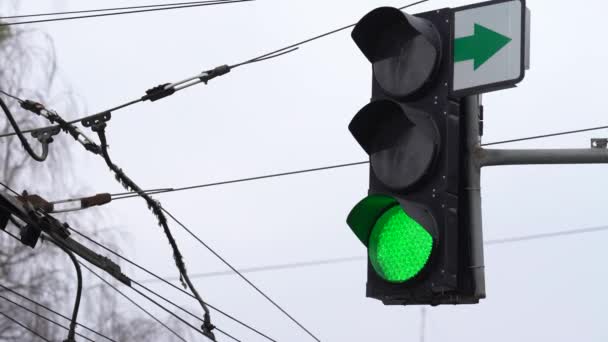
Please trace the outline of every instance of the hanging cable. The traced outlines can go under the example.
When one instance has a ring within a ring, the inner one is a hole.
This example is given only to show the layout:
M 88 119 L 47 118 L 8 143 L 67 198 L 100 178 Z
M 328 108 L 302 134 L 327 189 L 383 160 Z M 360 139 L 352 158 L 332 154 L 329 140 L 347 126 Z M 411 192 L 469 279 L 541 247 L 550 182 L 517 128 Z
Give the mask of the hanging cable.
M 12 289 L 0 284 L 0 288 L 11 293 L 16 296 L 20 297 L 20 298 L 29 302 L 32 304 L 42 308 L 66 320 L 70 320 L 70 318 L 52 309 L 45 305 L 35 301 L 27 297 Z M 117 342 L 117 341 L 105 335 L 86 326 L 80 323 L 76 323 L 84 329 L 99 336 L 108 340 L 112 342 Z M 19 237 L 13 236 L 15 239 L 19 240 Z
M 292 316 L 266 294 L 235 268 L 226 260 L 222 257 L 213 249 L 203 241 L 167 210 L 161 207 L 161 210 L 165 213 L 172 219 L 196 240 L 215 256 L 227 266 L 249 285 L 280 311 L 293 322 L 297 325 L 311 337 L 317 341 L 320 342 L 320 340 L 302 324 Z
M 209 1 L 202 1 L 195 4 L 179 6 L 163 7 L 158 8 L 144 9 L 111 13 L 96 14 L 79 16 L 55 18 L 25 21 L 5 23 L 0 23 L 0 27 L 5 26 L 10 26 L 28 24 L 51 22 L 92 18 L 130 14 L 152 12 L 179 9 L 199 7 L 217 5 L 236 3 L 255 1 L 256 0 L 213 0 Z
M 7 319 L 18 325 L 44 341 L 48 342 L 52 342 L 50 340 L 44 337 L 31 328 L 19 322 L 10 316 L 0 311 L 0 315 L 4 316 Z
M 75 267 L 77 275 L 77 290 L 73 312 L 67 338 L 64 342 L 75 342 L 75 331 L 77 324 L 77 319 L 80 305 L 82 290 L 82 275 L 79 262 L 71 251 L 65 246 L 60 242 L 52 238 L 47 236 L 46 239 L 47 239 L 62 250 L 69 256 Z
M 168 225 L 159 203 L 143 192 L 143 190 L 125 174 L 123 170 L 114 164 L 111 159 L 108 152 L 108 146 L 105 133 L 106 121 L 96 121 L 91 127 L 98 135 L 100 142 L 101 154 L 107 165 L 111 169 L 119 183 L 128 190 L 137 192 L 146 202 L 148 206 L 156 217 L 160 226 L 162 227 L 172 249 L 175 263 L 180 273 L 183 285 L 188 287 L 200 304 L 204 311 L 204 323 L 202 327 L 203 333 L 212 340 L 216 340 L 212 331 L 214 327 L 211 322 L 209 309 L 190 280 L 180 251 Z
M 39 162 L 45 161 L 48 155 L 48 145 L 53 141 L 52 136 L 50 131 L 46 134 L 40 136 L 39 140 L 42 146 L 42 151 L 39 155 L 34 151 L 29 143 L 23 134 L 8 107 L 0 97 L 0 106 L 22 144 L 27 153 L 35 160 Z

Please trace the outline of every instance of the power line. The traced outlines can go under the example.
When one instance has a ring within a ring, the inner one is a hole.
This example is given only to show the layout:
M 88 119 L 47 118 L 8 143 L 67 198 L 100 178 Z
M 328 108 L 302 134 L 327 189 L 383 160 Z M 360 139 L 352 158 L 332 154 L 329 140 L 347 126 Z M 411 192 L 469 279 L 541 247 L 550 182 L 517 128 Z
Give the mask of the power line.
M 99 279 L 115 291 L 134 305 L 139 309 L 158 323 L 177 337 L 182 341 L 186 342 L 186 340 L 169 327 L 155 316 L 148 311 L 137 303 L 132 299 L 98 274 L 91 269 L 86 265 L 82 264 L 82 266 Z M 199 329 L 194 329 L 197 330 Z
M 248 61 L 260 60 L 259 59 L 290 49 L 294 48 L 325 37 L 342 31 L 352 27 L 356 26 L 357 23 L 353 23 L 333 30 L 304 40 L 270 52 L 261 55 Z M 430 0 L 423 0 L 414 2 L 399 8 L 401 10 L 429 1 Z
M 12 289 L 0 284 L 0 287 L 6 291 L 8 291 L 13 294 L 23 299 L 52 313 L 66 320 L 70 320 L 70 318 L 52 309 L 45 305 L 35 301 L 27 297 Z M 76 323 L 80 326 L 86 330 L 106 339 L 113 342 L 118 342 L 113 339 L 105 335 L 86 326 L 80 323 Z
M 289 263 L 273 265 L 244 268 L 239 269 L 239 273 L 254 273 L 268 271 L 273 271 L 295 269 L 317 266 L 345 263 L 362 260 L 362 257 L 358 256 L 351 257 L 347 257 L 327 259 L 323 260 Z M 229 269 L 225 271 L 221 271 L 201 273 L 196 273 L 191 275 L 192 278 L 204 278 L 221 276 L 232 275 L 235 273 Z M 141 283 L 147 283 L 156 282 L 159 280 L 153 279 L 140 280 Z M 179 280 L 178 278 L 167 277 L 166 280 L 173 281 Z
M 254 177 L 244 178 L 233 180 L 210 183 L 174 188 L 169 187 L 149 190 L 144 190 L 144 192 L 148 192 L 152 194 L 161 194 L 184 191 L 215 186 L 259 180 L 269 178 L 279 177 L 320 171 L 338 168 L 342 168 L 367 164 L 369 164 L 369 161 L 360 161 L 362 162 L 357 162 L 314 168 L 260 176 Z M 561 132 L 515 139 L 494 142 L 482 144 L 481 146 L 487 146 L 537 139 L 584 132 L 604 129 L 608 129 L 608 126 L 600 126 L 590 128 Z M 113 200 L 118 200 L 131 198 L 139 196 L 134 192 L 123 192 L 119 193 L 111 194 Z
M 292 52 L 300 46 L 318 39 L 340 32 L 357 24 L 354 23 L 305 40 L 299 42 L 282 48 L 236 64 L 229 66 L 229 70 L 244 65 L 254 63 L 281 56 L 286 53 Z M 133 101 L 106 111 L 107 113 L 142 101 L 141 98 Z M 198 5 L 193 5 L 177 7 L 154 9 L 144 10 L 146 11 L 172 9 L 173 8 L 180 8 L 202 6 L 206 4 L 200 4 Z M 429 1 L 430 0 L 422 0 L 400 7 L 401 10 Z M 68 124 L 76 123 L 84 119 L 87 119 L 97 115 L 98 114 L 70 121 L 68 121 Z M 245 1 L 254 1 L 252 0 L 215 0 L 216 2 L 225 1 L 221 3 Z M 1 134 L 0 138 L 7 137 L 15 135 L 15 133 Z M 37 129 L 24 130 L 21 132 L 27 133 L 41 129 L 42 128 L 35 128 Z M 180 90 L 195 84 L 195 83 L 182 86 L 177 90 Z M 70 18 L 60 18 L 62 21 Z M 122 14 L 120 13 L 113 13 L 111 15 Z M 99 17 L 103 15 L 95 15 Z M 196 77 L 191 79 L 196 79 Z
M 19 322 L 10 316 L 0 311 L 0 315 L 4 316 L 6 318 L 16 324 L 25 329 L 34 335 L 47 342 L 51 342 L 50 340 L 44 337 L 31 328 Z
M 599 126 L 597 127 L 587 128 L 583 129 L 568 131 L 540 135 L 528 137 L 515 139 L 500 141 L 483 144 L 480 146 L 486 146 L 502 144 L 530 140 L 557 136 L 566 135 L 584 132 L 597 130 L 608 129 L 608 126 Z
M 40 23 L 61 21 L 91 18 L 113 16 L 127 14 L 142 13 L 178 9 L 217 5 L 254 1 L 256 0 L 211 0 L 203 2 L 203 1 L 196 4 L 181 6 L 177 6 L 165 7 L 146 9 L 127 11 L 112 13 L 95 14 L 89 15 L 78 16 L 57 18 L 34 20 L 16 22 L 6 23 L 0 23 L 0 27 L 5 26 L 12 26 L 16 25 Z
M 180 221 L 165 208 L 161 207 L 161 210 L 165 213 L 172 219 L 196 240 L 215 256 L 227 266 L 255 290 L 293 322 L 297 325 L 310 336 L 317 341 L 320 342 L 320 340 L 311 332 L 285 310 L 265 293 L 254 284 L 246 277 L 235 268 L 226 260 L 222 257 L 213 249 L 203 241 Z
M 101 9 L 83 10 L 70 11 L 58 12 L 44 13 L 28 14 L 20 15 L 6 16 L 0 17 L 0 19 L 12 19 L 32 17 L 51 16 L 88 13 L 103 12 L 125 10 L 139 9 L 161 7 L 178 6 L 195 4 L 211 2 L 209 1 L 192 1 L 190 2 L 173 3 L 163 4 L 145 5 L 135 6 L 121 7 Z
M 289 263 L 274 265 L 262 266 L 240 269 L 239 272 L 244 273 L 255 273 L 259 272 L 283 270 L 337 264 L 358 261 L 366 259 L 366 256 L 354 256 L 350 257 L 346 257 L 304 262 Z M 494 245 L 505 244 L 558 237 L 572 235 L 579 235 L 604 231 L 608 231 L 608 226 L 597 227 L 580 229 L 566 230 L 556 232 L 499 239 L 488 240 L 484 242 L 487 245 Z M 192 278 L 200 278 L 221 276 L 234 274 L 232 271 L 221 271 L 217 272 L 200 273 L 191 275 Z M 142 283 L 150 283 L 157 282 L 157 279 L 147 279 L 139 282 Z
M 370 161 L 363 161 L 361 162 L 357 162 L 320 167 L 316 168 L 293 171 L 246 178 L 204 184 L 175 188 L 158 189 L 150 190 L 145 190 L 154 194 L 159 194 L 183 191 L 216 186 L 236 183 L 252 181 L 271 178 L 314 172 L 347 167 L 368 164 Z M 125 192 L 121 193 L 111 194 L 114 200 L 130 198 L 140 196 L 135 192 Z
M 196 300 L 197 298 L 188 292 L 187 292 L 156 274 L 113 250 L 100 243 L 83 233 L 68 225 L 66 228 L 82 237 L 101 248 L 123 260 L 142 271 L 162 281 L 182 293 Z M 207 306 L 233 321 L 259 335 L 271 341 L 276 342 L 276 340 L 247 324 L 207 302 L 206 301 Z M 18 196 L 20 195 L 1 181 L 0 184 L 17 195 Z M 148 289 L 152 293 L 162 298 L 160 295 Z M 228 336 L 225 332 L 221 332 Z M 6 231 L 4 232 L 8 233 L 10 232 Z M 17 240 L 20 240 L 16 237 Z
M 69 331 L 71 329 L 59 323 L 40 314 L 26 307 L 7 298 L 1 295 L 0 294 L 0 298 L 5 300 L 16 306 L 17 306 L 26 311 L 55 325 L 59 327 Z M 77 335 L 89 341 L 94 342 L 93 340 L 83 335 L 76 332 L 76 336 Z
M 69 230 L 84 238 L 94 244 L 119 258 L 144 272 L 151 276 L 152 276 L 177 290 L 182 293 L 196 300 L 196 298 L 190 293 L 182 289 L 149 270 L 129 259 L 116 252 L 75 229 L 72 227 L 68 227 Z M 206 304 L 212 309 L 214 310 L 244 327 L 271 341 L 277 342 L 265 334 L 256 329 L 249 325 L 244 323 L 233 316 L 223 311 L 208 302 Z
M 170 304 L 176 308 L 186 313 L 190 316 L 201 322 L 205 322 L 201 318 L 189 311 L 185 309 L 181 306 L 167 299 L 166 297 L 162 296 L 149 288 L 136 281 L 132 280 L 132 282 L 147 291 L 153 294 L 159 298 Z M 239 341 L 236 338 L 228 334 L 220 329 L 216 327 L 214 328 L 219 331 L 228 337 L 232 338 L 234 340 Z
M 608 226 L 602 226 L 598 227 L 586 228 L 581 229 L 571 230 L 567 230 L 559 231 L 551 233 L 546 233 L 506 238 L 490 240 L 484 242 L 489 245 L 507 244 L 509 243 L 522 242 L 526 241 L 543 239 L 559 237 L 571 235 L 576 235 L 606 231 L 608 230 Z

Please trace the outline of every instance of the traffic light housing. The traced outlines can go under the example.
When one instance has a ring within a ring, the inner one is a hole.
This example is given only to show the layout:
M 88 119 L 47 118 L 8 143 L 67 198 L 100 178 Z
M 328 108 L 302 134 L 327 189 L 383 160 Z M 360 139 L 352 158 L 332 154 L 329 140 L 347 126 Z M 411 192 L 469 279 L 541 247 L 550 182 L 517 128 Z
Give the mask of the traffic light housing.
M 349 128 L 355 139 L 370 157 L 370 178 L 369 195 L 354 207 L 347 218 L 348 225 L 368 250 L 367 296 L 381 300 L 386 304 L 464 304 L 477 303 L 480 298 L 471 269 L 475 267 L 470 254 L 470 232 L 467 225 L 469 203 L 465 187 L 464 170 L 465 164 L 464 141 L 466 132 L 461 124 L 461 99 L 449 96 L 453 67 L 453 36 L 452 13 L 450 9 L 438 10 L 411 16 L 391 7 L 381 7 L 369 13 L 361 19 L 352 32 L 352 38 L 363 54 L 373 64 L 372 101 L 359 111 L 351 121 Z

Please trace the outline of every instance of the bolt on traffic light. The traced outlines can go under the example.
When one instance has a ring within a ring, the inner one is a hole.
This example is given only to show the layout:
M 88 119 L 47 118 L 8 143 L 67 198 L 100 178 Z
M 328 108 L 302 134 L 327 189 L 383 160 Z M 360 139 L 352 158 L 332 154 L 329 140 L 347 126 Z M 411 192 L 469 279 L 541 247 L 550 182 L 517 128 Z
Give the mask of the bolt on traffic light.
M 368 251 L 367 296 L 381 300 L 386 304 L 454 304 L 477 303 L 480 297 L 472 290 L 476 287 L 471 273 L 472 263 L 468 245 L 470 241 L 467 212 L 468 202 L 464 187 L 464 132 L 460 123 L 460 99 L 451 97 L 449 91 L 453 62 L 452 29 L 452 13 L 449 9 L 433 11 L 412 16 L 390 7 L 381 7 L 365 15 L 353 30 L 352 37 L 364 56 L 372 63 L 372 101 L 359 111 L 351 121 L 349 129 L 356 140 L 370 158 L 370 178 L 369 195 L 357 204 L 348 215 L 347 223 Z

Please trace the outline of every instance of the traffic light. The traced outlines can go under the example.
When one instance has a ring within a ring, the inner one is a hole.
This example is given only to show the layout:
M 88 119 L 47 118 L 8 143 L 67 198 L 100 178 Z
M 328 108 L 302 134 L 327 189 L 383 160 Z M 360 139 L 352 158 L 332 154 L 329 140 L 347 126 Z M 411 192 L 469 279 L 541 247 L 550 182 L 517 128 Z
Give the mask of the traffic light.
M 386 304 L 464 304 L 477 303 L 481 297 L 471 270 L 475 267 L 470 254 L 470 232 L 467 224 L 469 203 L 466 192 L 464 174 L 465 161 L 464 144 L 466 132 L 461 124 L 461 99 L 450 96 L 451 77 L 453 72 L 453 14 L 450 9 L 438 10 L 411 16 L 391 7 L 381 7 L 369 13 L 361 19 L 352 32 L 352 38 L 363 54 L 373 64 L 372 101 L 359 111 L 351 121 L 349 129 L 356 140 L 370 157 L 370 176 L 369 195 L 354 207 L 347 218 L 347 223 L 358 238 L 367 247 L 368 258 L 367 296 L 381 300 Z

